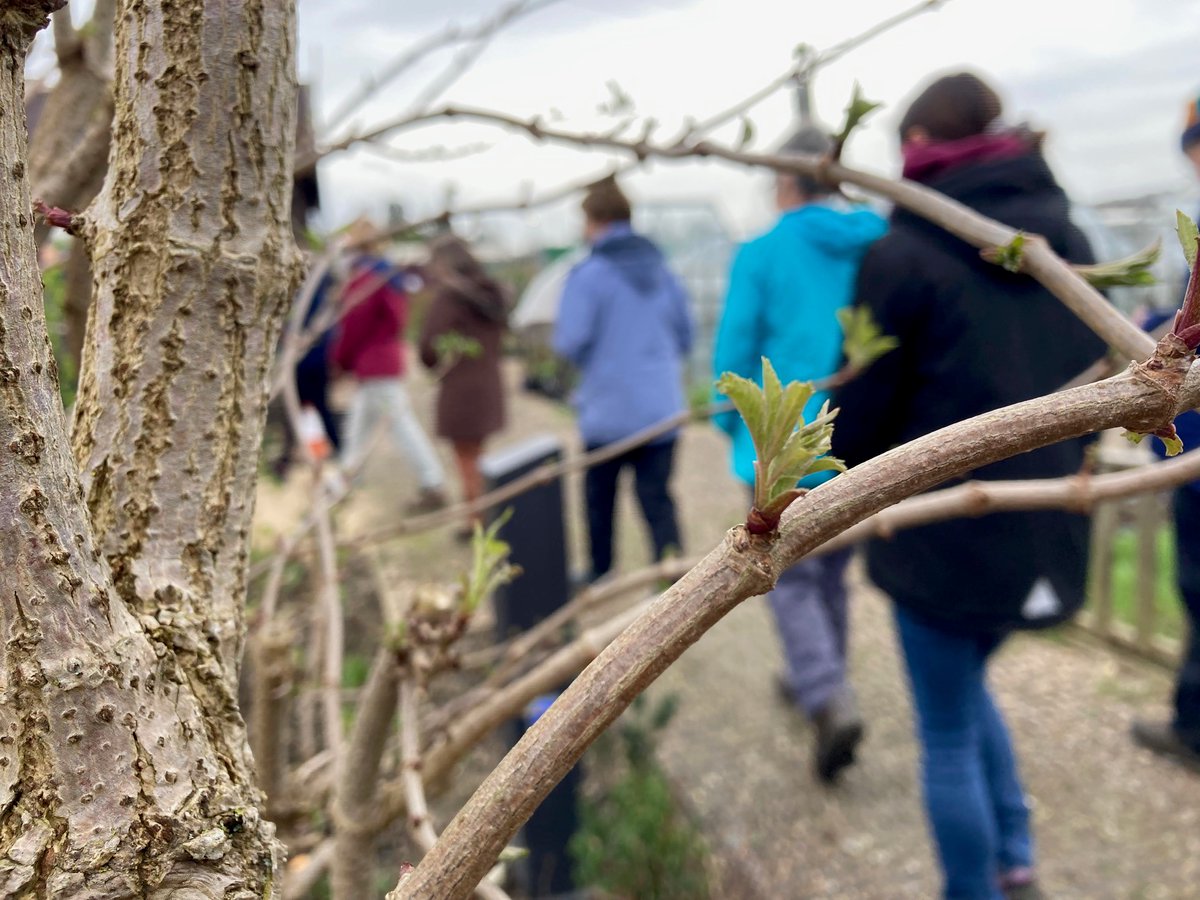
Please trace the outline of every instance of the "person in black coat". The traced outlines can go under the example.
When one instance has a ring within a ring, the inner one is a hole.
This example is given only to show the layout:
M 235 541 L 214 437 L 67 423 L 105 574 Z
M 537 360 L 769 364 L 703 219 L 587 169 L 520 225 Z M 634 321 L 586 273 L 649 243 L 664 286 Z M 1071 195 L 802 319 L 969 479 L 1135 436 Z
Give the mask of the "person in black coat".
M 1172 715 L 1169 720 L 1137 718 L 1132 725 L 1133 739 L 1142 746 L 1181 763 L 1200 774 L 1200 480 L 1179 486 L 1174 492 L 1172 500 L 1177 568 L 1177 584 L 1188 623 L 1187 635 L 1175 683 Z M 1181 148 L 1200 178 L 1200 96 L 1188 103 L 1185 127 L 1181 137 Z M 1200 446 L 1200 412 L 1188 411 L 1175 420 L 1176 430 L 1188 451 Z M 1174 317 L 1175 307 L 1155 312 L 1142 326 L 1149 331 Z M 1164 453 L 1161 441 L 1151 444 L 1156 453 Z M 1184 280 L 1193 276 L 1189 271 Z
M 1000 514 L 923 526 L 866 545 L 868 574 L 895 602 L 899 636 L 912 686 L 922 749 L 925 804 L 944 872 L 946 897 L 988 899 L 1037 896 L 1028 812 L 1007 730 L 986 686 L 986 662 L 1011 630 L 1055 625 L 1077 611 L 1084 599 L 1088 520 L 1063 511 Z M 1105 353 L 1103 343 L 1038 282 L 982 260 L 978 250 L 909 211 L 895 210 L 889 233 L 867 251 L 856 286 L 856 303 L 868 307 L 884 332 L 897 338 L 900 345 L 839 391 L 832 452 L 851 466 L 954 422 L 1056 390 Z M 995 92 L 974 75 L 965 73 L 939 78 L 912 103 L 900 126 L 905 175 L 1015 229 L 1043 235 L 1059 255 L 1078 264 L 1093 261 L 1086 238 L 1069 220 L 1069 203 L 1039 151 L 1040 136 L 1000 125 L 1001 103 Z M 1086 443 L 1074 439 L 970 472 L 970 479 L 1044 478 L 1070 475 L 1081 468 Z

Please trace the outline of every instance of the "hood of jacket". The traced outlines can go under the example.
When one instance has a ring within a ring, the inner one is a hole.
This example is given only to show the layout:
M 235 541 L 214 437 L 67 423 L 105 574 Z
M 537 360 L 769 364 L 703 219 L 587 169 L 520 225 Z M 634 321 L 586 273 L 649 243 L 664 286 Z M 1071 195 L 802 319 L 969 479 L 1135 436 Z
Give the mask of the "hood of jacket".
M 615 269 L 618 275 L 639 293 L 649 294 L 663 284 L 665 260 L 660 250 L 648 239 L 634 232 L 627 223 L 619 223 L 612 226 L 594 245 L 592 251 L 593 256 L 605 261 Z
M 822 203 L 813 203 L 783 213 L 776 227 L 780 233 L 816 247 L 831 256 L 860 258 L 867 247 L 882 236 L 885 230 L 885 223 L 875 212 L 864 208 L 840 208 Z
M 924 181 L 926 185 L 984 215 L 1014 228 L 1041 235 L 1064 235 L 1069 229 L 1069 201 L 1041 154 L 1034 149 L 1026 153 L 1008 158 L 964 162 Z M 936 237 L 939 242 L 960 242 L 937 225 L 905 209 L 897 208 L 892 213 L 893 227 L 914 229 Z M 1066 246 L 1054 246 L 1061 256 L 1066 250 Z

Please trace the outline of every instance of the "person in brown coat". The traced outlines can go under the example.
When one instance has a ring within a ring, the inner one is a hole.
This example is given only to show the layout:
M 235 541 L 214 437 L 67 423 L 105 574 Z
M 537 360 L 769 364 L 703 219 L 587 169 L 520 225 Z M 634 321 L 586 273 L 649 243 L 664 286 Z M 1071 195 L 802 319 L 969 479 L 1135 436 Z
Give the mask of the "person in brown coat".
M 440 386 L 436 411 L 436 433 L 452 443 L 466 501 L 470 502 L 482 494 L 482 476 L 478 465 L 486 439 L 505 425 L 505 397 L 500 367 L 501 343 L 507 327 L 508 303 L 502 288 L 490 278 L 462 240 L 448 234 L 432 242 L 428 272 L 435 292 L 423 325 L 419 346 L 422 363 L 439 374 Z

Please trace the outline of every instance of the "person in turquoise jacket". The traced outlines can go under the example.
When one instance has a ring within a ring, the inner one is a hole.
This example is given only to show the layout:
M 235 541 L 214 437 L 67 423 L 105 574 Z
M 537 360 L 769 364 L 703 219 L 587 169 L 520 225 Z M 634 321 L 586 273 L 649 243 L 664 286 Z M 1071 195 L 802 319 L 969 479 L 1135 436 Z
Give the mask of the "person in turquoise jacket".
M 832 195 L 826 186 L 809 177 L 780 174 L 776 180 L 776 203 L 781 215 L 772 230 L 743 246 L 734 260 L 716 343 L 714 365 L 716 376 L 728 371 L 761 383 L 761 357 L 768 358 L 783 381 L 819 381 L 835 373 L 841 364 L 842 332 L 835 313 L 851 304 L 858 268 L 867 247 L 886 232 L 886 221 L 869 209 L 855 207 Z M 864 728 L 846 679 L 847 610 L 844 574 L 851 551 L 846 550 L 801 561 L 783 573 L 769 598 L 787 665 L 779 689 L 810 718 L 816 728 L 815 769 L 820 780 L 832 783 L 843 768 L 852 763 Z M 753 486 L 755 453 L 749 432 L 736 412 L 717 415 L 716 422 L 732 439 L 732 470 L 747 485 Z M 782 154 L 822 154 L 832 146 L 828 135 L 806 126 L 784 144 Z M 811 399 L 804 413 L 807 420 L 815 416 L 829 395 L 822 390 Z M 826 471 L 807 477 L 800 485 L 811 489 L 833 475 Z

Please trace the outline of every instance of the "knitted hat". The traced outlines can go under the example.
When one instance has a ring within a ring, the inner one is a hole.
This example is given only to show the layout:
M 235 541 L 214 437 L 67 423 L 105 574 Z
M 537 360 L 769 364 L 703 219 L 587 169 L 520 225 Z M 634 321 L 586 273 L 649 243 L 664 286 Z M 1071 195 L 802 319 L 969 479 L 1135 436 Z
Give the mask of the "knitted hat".
M 807 124 L 801 126 L 780 146 L 779 155 L 795 155 L 822 156 L 829 153 L 833 147 L 833 141 L 827 132 L 815 125 Z M 803 175 L 795 175 L 795 182 L 801 192 L 809 197 L 816 198 L 831 192 L 831 187 L 813 176 Z
M 1184 152 L 1188 151 L 1194 146 L 1200 142 L 1200 97 L 1190 102 L 1187 108 L 1185 127 L 1181 139 L 1181 146 Z
M 1002 113 L 1002 103 L 995 91 L 975 75 L 965 72 L 940 77 L 926 88 L 909 106 L 899 126 L 902 142 L 912 127 L 922 127 L 933 141 L 953 141 L 983 133 Z

